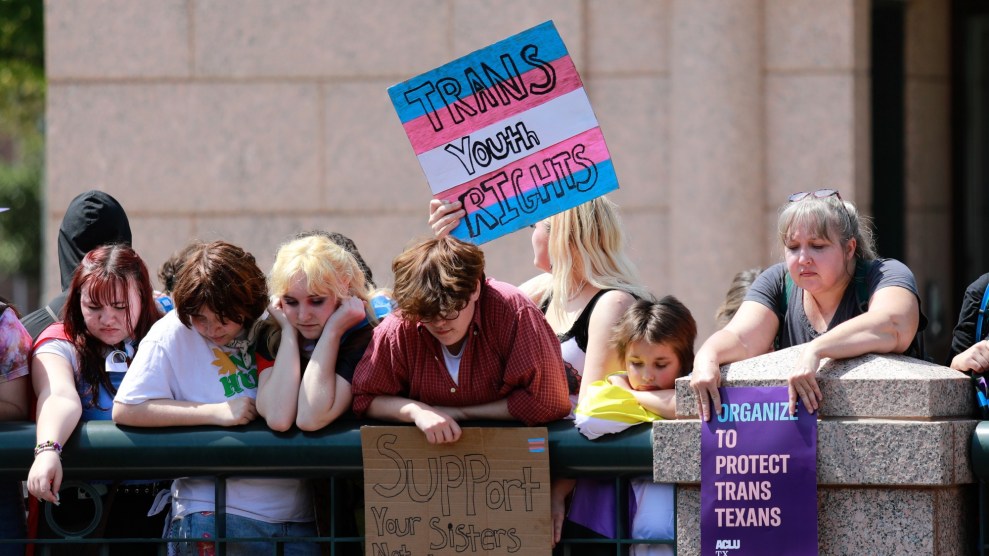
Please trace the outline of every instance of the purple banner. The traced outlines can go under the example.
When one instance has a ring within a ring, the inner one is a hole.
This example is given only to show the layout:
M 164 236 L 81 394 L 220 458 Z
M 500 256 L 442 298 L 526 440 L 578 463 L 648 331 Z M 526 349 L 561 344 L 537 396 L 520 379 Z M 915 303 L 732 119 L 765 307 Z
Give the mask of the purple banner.
M 701 427 L 701 556 L 782 555 L 797 556 L 818 555 L 816 450 L 817 442 L 817 419 L 799 404 L 795 416 L 789 416 L 787 387 L 721 387 L 722 412 Z

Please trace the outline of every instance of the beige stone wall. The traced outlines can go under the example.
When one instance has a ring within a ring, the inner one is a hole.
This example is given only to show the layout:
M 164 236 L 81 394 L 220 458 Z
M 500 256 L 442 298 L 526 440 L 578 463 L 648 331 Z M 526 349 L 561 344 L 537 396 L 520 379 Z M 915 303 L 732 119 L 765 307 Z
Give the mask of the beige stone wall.
M 548 19 L 554 19 L 585 81 L 613 154 L 622 189 L 613 198 L 625 207 L 635 255 L 651 289 L 664 292 L 668 286 L 666 249 L 656 249 L 656 242 L 666 235 L 667 69 L 668 3 L 651 1 L 591 2 L 572 0 L 493 2 L 430 0 L 391 1 L 307 0 L 73 0 L 46 3 L 46 33 L 49 76 L 46 289 L 52 293 L 58 286 L 54 237 L 68 201 L 85 188 L 101 188 L 119 198 L 131 217 L 136 246 L 153 268 L 191 238 L 224 238 L 250 249 L 266 269 L 278 244 L 296 231 L 319 227 L 353 236 L 381 282 L 390 283 L 390 261 L 411 238 L 430 233 L 426 223 L 429 189 L 386 94 L 387 87 Z M 490 274 L 517 284 L 535 273 L 528 234 L 520 232 L 486 246 Z
M 952 271 L 951 234 L 952 215 L 950 101 L 950 3 L 939 0 L 912 0 L 906 8 L 905 79 L 905 138 L 906 240 L 908 260 L 919 262 L 912 265 L 930 322 L 927 335 L 928 349 L 940 353 L 947 353 L 952 329 L 958 316 L 953 310 L 956 300 L 964 291 L 953 291 L 951 280 Z M 966 284 L 976 276 L 962 277 Z
M 54 236 L 68 201 L 84 188 L 102 188 L 120 199 L 132 218 L 136 246 L 153 269 L 188 240 L 223 238 L 249 248 L 267 269 L 278 244 L 297 230 L 316 228 L 333 229 L 354 237 L 382 284 L 391 282 L 390 261 L 411 238 L 426 234 L 428 187 L 386 94 L 386 87 L 546 20 L 554 20 L 582 76 L 612 153 L 621 187 L 612 197 L 623 207 L 633 255 L 652 291 L 679 295 L 696 314 L 702 339 L 713 330 L 713 314 L 735 271 L 780 259 L 773 230 L 776 210 L 790 192 L 835 185 L 869 211 L 868 0 L 403 0 L 49 0 L 46 4 L 47 71 L 49 75 L 46 290 L 58 289 Z M 486 245 L 490 274 L 516 284 L 534 274 L 528 233 L 521 232 Z M 911 196 L 911 208 L 926 201 Z

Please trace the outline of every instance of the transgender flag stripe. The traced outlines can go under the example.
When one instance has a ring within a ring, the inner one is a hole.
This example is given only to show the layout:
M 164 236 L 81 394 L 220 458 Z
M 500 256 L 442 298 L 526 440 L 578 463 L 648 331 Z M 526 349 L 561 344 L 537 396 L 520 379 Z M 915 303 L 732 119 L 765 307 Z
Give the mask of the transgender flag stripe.
M 556 74 L 556 87 L 548 93 L 541 95 L 530 94 L 521 101 L 510 97 L 509 103 L 491 107 L 486 111 L 468 117 L 458 124 L 453 122 L 450 110 L 445 105 L 434 112 L 403 123 L 404 128 L 417 155 L 468 134 L 472 130 L 490 125 L 501 120 L 506 119 L 582 87 L 582 83 L 569 56 L 551 62 Z M 539 69 L 534 69 L 521 75 L 523 83 L 536 82 L 543 78 L 543 72 Z M 437 132 L 431 122 L 431 118 L 442 123 L 443 129 Z M 498 86 L 486 89 L 488 94 L 498 97 Z M 475 108 L 474 95 L 467 94 L 467 104 Z
M 472 210 L 450 234 L 455 237 L 468 241 L 473 241 L 479 244 L 520 229 L 532 223 L 572 207 L 571 196 L 576 192 L 570 191 L 565 185 L 561 188 L 568 193 L 564 196 L 550 195 L 548 200 L 540 201 L 536 206 L 536 210 L 528 214 L 518 209 L 520 205 L 519 196 L 514 196 L 507 199 L 505 205 L 507 209 L 514 210 L 514 214 L 502 215 L 498 204 L 483 206 L 479 209 Z M 593 176 L 591 170 L 582 170 L 572 174 L 571 182 L 587 183 L 594 179 L 593 191 L 607 193 L 618 188 L 617 177 L 610 159 L 595 166 Z M 476 235 L 468 234 L 467 219 L 476 224 L 481 219 L 492 225 L 482 227 L 478 225 Z M 536 216 L 536 220 L 522 218 L 523 215 Z M 501 226 L 493 226 L 496 218 Z M 465 199 L 465 204 L 470 205 L 469 199 Z
M 583 132 L 599 127 L 583 87 L 525 112 L 524 117 L 504 120 L 475 131 L 463 139 L 423 153 L 417 157 L 429 180 L 432 192 L 436 194 L 483 174 L 492 172 Z M 517 152 L 508 152 L 502 160 L 490 160 L 487 166 L 482 166 L 471 153 L 477 144 L 490 140 L 496 145 L 505 143 L 496 136 L 505 133 L 507 127 L 515 129 L 520 122 L 527 130 L 538 130 L 538 145 L 530 149 L 521 149 Z
M 501 73 L 505 73 L 501 58 L 502 53 L 511 53 L 521 74 L 530 70 L 521 61 L 523 49 L 530 45 L 538 45 L 533 57 L 542 62 L 551 62 L 569 56 L 567 48 L 550 20 L 524 32 L 408 80 L 389 89 L 389 94 L 400 120 L 403 124 L 419 117 L 425 112 L 418 103 L 410 103 L 405 97 L 405 92 L 415 89 L 427 83 L 435 83 L 444 78 L 456 75 L 462 87 L 466 82 L 465 71 L 469 69 L 476 71 L 485 64 Z M 469 87 L 463 90 L 469 94 Z
M 610 156 L 603 138 L 600 128 L 596 127 L 581 134 L 568 139 L 544 150 L 543 153 L 547 159 L 560 152 L 571 152 L 577 145 L 585 145 L 584 157 L 597 164 L 603 163 L 609 160 Z M 519 169 L 522 173 L 522 179 L 520 185 L 520 191 L 524 194 L 539 185 L 531 180 L 530 166 L 536 162 L 530 159 L 523 159 L 510 164 L 500 170 L 510 177 Z M 454 187 L 440 193 L 436 197 L 450 201 L 457 200 L 463 192 L 473 187 L 477 187 L 493 176 L 496 172 L 491 172 L 474 180 Z M 494 195 L 481 206 L 487 207 L 496 204 L 498 200 Z M 573 164 L 572 168 L 576 169 L 580 167 Z M 510 184 L 505 190 L 511 190 Z
M 534 439 L 528 439 L 529 451 L 535 453 L 545 452 L 545 438 L 536 438 Z

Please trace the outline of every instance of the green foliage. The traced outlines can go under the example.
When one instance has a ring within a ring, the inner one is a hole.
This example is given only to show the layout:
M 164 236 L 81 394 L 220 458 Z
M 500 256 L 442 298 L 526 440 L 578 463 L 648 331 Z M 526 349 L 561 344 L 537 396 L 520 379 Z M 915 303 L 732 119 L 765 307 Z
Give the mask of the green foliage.
M 20 60 L 30 67 L 37 68 L 43 74 L 44 63 L 43 36 L 43 0 L 0 0 L 0 58 L 7 60 Z
M 44 71 L 43 0 L 0 0 L 0 207 L 10 207 L 11 211 L 0 214 L 0 274 L 23 274 L 36 281 L 40 279 L 41 229 L 41 190 L 44 162 L 44 116 L 46 87 Z
M 41 0 L 0 0 L 0 132 L 18 137 L 23 134 L 41 133 L 39 126 L 44 114 L 45 87 L 43 43 L 43 8 Z
M 40 242 L 40 201 L 41 165 L 40 154 L 33 160 L 27 160 L 17 165 L 0 164 L 0 206 L 12 209 L 0 215 L 0 274 L 25 274 L 32 277 L 40 276 L 41 257 Z

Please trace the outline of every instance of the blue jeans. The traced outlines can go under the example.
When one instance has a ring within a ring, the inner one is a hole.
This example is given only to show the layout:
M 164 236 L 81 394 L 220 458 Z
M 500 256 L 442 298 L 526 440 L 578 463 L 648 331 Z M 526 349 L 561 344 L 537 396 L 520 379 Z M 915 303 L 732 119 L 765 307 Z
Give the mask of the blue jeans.
M 170 553 L 179 556 L 202 556 L 213 554 L 212 549 L 213 543 L 207 539 L 214 539 L 214 512 L 197 512 L 172 520 L 169 535 L 170 539 L 189 538 L 205 539 L 199 542 L 188 542 L 172 543 Z M 311 537 L 316 536 L 315 522 L 295 523 L 297 522 L 270 523 L 227 513 L 226 518 L 226 538 L 266 538 Z M 249 556 L 269 554 L 275 554 L 275 542 L 236 542 L 227 544 L 227 556 Z M 320 556 L 319 544 L 311 542 L 286 542 L 284 546 L 284 556 Z

